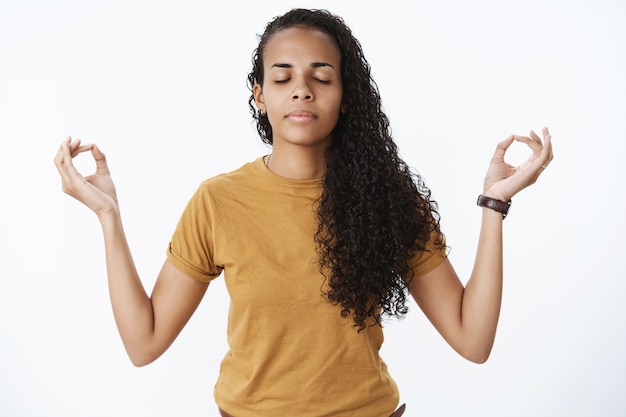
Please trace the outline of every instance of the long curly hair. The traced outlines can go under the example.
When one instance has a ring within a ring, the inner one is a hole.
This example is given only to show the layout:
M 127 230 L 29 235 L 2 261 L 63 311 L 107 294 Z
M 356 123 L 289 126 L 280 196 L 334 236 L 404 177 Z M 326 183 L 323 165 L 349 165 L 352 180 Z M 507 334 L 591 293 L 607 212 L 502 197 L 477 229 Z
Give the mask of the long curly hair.
M 328 287 L 324 294 L 331 303 L 341 306 L 341 316 L 346 317 L 353 316 L 355 326 L 361 332 L 367 325 L 382 325 L 383 316 L 403 317 L 407 312 L 406 300 L 408 284 L 414 275 L 407 261 L 416 254 L 427 249 L 426 243 L 433 238 L 435 247 L 444 248 L 445 240 L 440 230 L 437 206 L 420 175 L 413 172 L 399 156 L 397 147 L 392 138 L 389 121 L 382 108 L 378 87 L 371 76 L 370 66 L 364 56 L 361 45 L 341 18 L 323 10 L 294 9 L 269 22 L 253 55 L 253 67 L 248 76 L 248 86 L 251 91 L 256 83 L 263 84 L 263 52 L 272 35 L 283 29 L 298 25 L 313 27 L 330 35 L 335 41 L 341 53 L 344 111 L 340 116 L 332 135 L 333 140 L 326 152 L 326 171 L 317 210 L 319 225 L 315 235 L 321 272 L 326 276 Z M 268 117 L 255 108 L 254 95 L 250 95 L 249 106 L 261 139 L 268 144 L 272 145 L 272 129 Z

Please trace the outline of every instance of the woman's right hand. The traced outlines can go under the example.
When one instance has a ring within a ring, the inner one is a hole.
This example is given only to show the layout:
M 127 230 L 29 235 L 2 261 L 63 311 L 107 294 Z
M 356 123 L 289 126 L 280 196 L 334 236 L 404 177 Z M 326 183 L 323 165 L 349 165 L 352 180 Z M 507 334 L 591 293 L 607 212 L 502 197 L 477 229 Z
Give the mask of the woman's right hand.
M 61 175 L 63 192 L 75 198 L 87 206 L 97 214 L 99 218 L 108 214 L 113 214 L 119 211 L 115 187 L 109 172 L 105 156 L 95 144 L 81 145 L 80 138 L 73 141 L 69 135 L 61 145 L 54 160 L 57 169 Z M 78 172 L 73 163 L 73 158 L 86 151 L 91 151 L 96 164 L 96 172 L 89 176 L 85 177 Z

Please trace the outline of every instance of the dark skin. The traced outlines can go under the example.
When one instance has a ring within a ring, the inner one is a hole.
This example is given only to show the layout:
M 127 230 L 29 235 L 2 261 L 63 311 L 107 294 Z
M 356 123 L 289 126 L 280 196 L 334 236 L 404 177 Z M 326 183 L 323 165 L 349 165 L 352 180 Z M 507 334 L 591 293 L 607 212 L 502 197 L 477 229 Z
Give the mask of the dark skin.
M 116 323 L 125 347 L 133 364 L 140 366 L 153 362 L 170 346 L 196 309 L 209 285 L 196 281 L 165 260 L 150 297 L 141 284 L 124 232 L 114 184 L 104 155 L 95 144 L 84 144 L 68 137 L 61 145 L 54 161 L 61 176 L 64 192 L 82 202 L 96 214 L 101 224 L 104 236 L 109 288 Z M 331 133 L 343 109 L 340 53 L 328 35 L 314 29 L 303 27 L 291 27 L 275 34 L 264 51 L 265 75 L 264 85 L 254 85 L 254 96 L 258 108 L 268 114 L 273 130 L 273 151 L 267 165 L 277 175 L 294 179 L 312 179 L 324 176 L 324 151 L 332 141 Z M 485 362 L 493 345 L 500 310 L 502 291 L 502 214 L 483 207 L 481 227 L 473 270 L 465 287 L 447 258 L 431 271 L 412 280 L 409 290 L 425 314 L 448 343 L 465 358 L 475 362 Z M 506 201 L 536 181 L 553 158 L 550 133 L 544 127 L 541 138 L 532 131 L 529 136 L 512 135 L 497 145 L 484 180 L 483 195 Z M 516 168 L 503 161 L 507 150 L 515 142 L 526 144 L 531 151 L 530 157 Z M 96 173 L 85 178 L 73 166 L 73 158 L 89 150 L 96 162 Z

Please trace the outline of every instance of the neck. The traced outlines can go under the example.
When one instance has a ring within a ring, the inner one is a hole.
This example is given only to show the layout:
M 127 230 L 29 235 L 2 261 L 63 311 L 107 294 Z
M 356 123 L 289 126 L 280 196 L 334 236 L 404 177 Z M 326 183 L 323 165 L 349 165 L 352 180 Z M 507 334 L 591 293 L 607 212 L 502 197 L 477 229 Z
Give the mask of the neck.
M 325 147 L 317 149 L 316 147 L 307 148 L 297 147 L 274 146 L 272 153 L 266 161 L 269 169 L 275 174 L 285 178 L 299 180 L 319 179 L 324 176 L 326 169 L 326 162 L 324 156 Z

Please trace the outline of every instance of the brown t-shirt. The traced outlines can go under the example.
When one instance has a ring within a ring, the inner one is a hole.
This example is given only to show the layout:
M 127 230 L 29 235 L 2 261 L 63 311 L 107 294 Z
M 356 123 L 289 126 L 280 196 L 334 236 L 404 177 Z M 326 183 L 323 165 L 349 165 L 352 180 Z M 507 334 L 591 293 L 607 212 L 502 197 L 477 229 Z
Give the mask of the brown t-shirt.
M 325 283 L 316 257 L 316 245 L 313 238 L 318 223 L 314 205 L 322 190 L 322 180 L 290 180 L 272 174 L 260 158 L 235 171 L 204 181 L 190 201 L 181 218 L 170 243 L 168 258 L 177 268 L 198 281 L 210 281 L 224 272 L 225 283 L 230 296 L 230 306 L 227 337 L 230 349 L 224 357 L 215 390 L 216 403 L 223 409 L 236 416 L 274 417 L 278 415 L 318 416 L 390 415 L 398 403 L 398 390 L 378 352 L 384 340 L 380 326 L 371 326 L 359 333 L 353 326 L 352 317 L 342 318 L 339 307 L 331 305 L 322 295 Z M 432 252 L 421 252 L 411 262 L 416 276 L 430 271 L 444 259 L 445 253 L 431 248 Z

